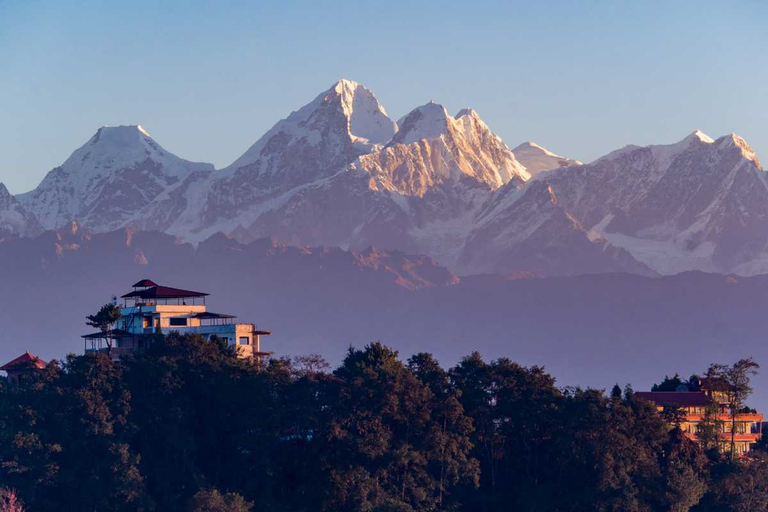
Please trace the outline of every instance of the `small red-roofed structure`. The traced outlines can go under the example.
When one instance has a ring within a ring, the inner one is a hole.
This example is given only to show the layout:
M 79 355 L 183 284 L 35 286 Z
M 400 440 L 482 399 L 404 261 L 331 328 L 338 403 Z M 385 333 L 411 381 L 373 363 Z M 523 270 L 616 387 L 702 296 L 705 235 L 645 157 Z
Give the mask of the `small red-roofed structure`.
M 27 351 L 25 353 L 0 367 L 0 371 L 6 371 L 9 381 L 14 382 L 18 382 L 19 378 L 26 374 L 28 374 L 39 371 L 46 368 L 48 363 Z

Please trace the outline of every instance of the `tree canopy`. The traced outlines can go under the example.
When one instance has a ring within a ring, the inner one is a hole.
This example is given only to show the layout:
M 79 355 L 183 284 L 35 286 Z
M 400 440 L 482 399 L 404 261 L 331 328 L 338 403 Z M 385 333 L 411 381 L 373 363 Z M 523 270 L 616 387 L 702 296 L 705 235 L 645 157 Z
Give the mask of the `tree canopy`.
M 487 362 L 476 352 L 445 370 L 431 354 L 417 354 L 404 362 L 395 351 L 378 342 L 350 351 L 335 370 L 317 356 L 275 359 L 261 365 L 239 358 L 229 344 L 196 336 L 158 335 L 148 349 L 116 364 L 103 352 L 70 357 L 15 385 L 0 378 L 0 489 L 14 490 L 14 498 L 31 510 L 168 511 L 348 511 L 352 512 L 437 511 L 497 512 L 506 511 L 675 511 L 766 510 L 768 499 L 768 463 L 760 453 L 747 460 L 713 459 L 632 391 L 561 388 L 542 367 L 525 367 L 505 358 Z

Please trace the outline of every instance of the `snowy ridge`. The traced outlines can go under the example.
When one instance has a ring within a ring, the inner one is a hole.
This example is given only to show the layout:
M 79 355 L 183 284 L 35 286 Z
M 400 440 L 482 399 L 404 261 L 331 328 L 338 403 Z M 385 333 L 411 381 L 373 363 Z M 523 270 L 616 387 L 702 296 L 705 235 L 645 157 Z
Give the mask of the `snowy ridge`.
M 768 251 L 768 194 L 764 174 L 755 154 L 742 138 L 732 135 L 714 139 L 697 130 L 677 143 L 642 147 L 628 146 L 582 167 L 548 173 L 544 179 L 552 186 L 564 207 L 582 222 L 592 236 L 599 236 L 615 246 L 624 248 L 637 259 L 663 275 L 692 270 L 715 272 L 754 272 L 758 266 L 747 262 L 764 259 Z
M 558 155 L 533 142 L 528 141 L 511 150 L 517 159 L 530 173 L 534 177 L 544 172 L 574 165 L 582 165 L 582 162 Z
M 397 122 L 398 131 L 389 144 L 410 144 L 422 139 L 430 139 L 450 135 L 452 130 L 456 130 L 455 121 L 448 113 L 444 106 L 431 101 L 428 103 L 416 108 Z

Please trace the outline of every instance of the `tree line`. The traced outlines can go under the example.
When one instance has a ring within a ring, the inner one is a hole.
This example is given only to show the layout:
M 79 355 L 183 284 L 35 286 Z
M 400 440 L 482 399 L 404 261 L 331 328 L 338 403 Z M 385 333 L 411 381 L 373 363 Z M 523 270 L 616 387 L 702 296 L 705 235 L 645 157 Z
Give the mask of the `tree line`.
M 758 450 L 745 460 L 703 450 L 665 420 L 653 405 L 637 398 L 629 387 L 606 393 L 597 389 L 561 388 L 542 367 L 524 367 L 504 358 L 488 362 L 474 352 L 446 371 L 431 354 L 420 353 L 403 362 L 393 350 L 378 342 L 350 351 L 335 370 L 318 356 L 276 359 L 263 364 L 237 358 L 235 350 L 222 341 L 160 333 L 146 350 L 116 364 L 102 352 L 73 356 L 15 384 L 0 378 L 0 503 L 5 510 L 54 511 L 267 511 L 271 512 L 560 511 L 768 511 L 768 457 Z

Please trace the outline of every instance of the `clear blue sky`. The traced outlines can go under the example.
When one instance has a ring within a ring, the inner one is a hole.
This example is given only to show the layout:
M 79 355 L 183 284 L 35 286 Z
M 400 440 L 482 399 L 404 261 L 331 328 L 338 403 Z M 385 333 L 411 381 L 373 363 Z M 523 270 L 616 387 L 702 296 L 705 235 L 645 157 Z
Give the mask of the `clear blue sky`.
M 734 2 L 571 1 L 561 2 L 460 1 L 254 2 L 135 1 L 127 2 L 75 1 L 0 0 L 0 178 L 14 194 L 33 188 L 50 169 L 60 164 L 101 125 L 142 124 L 163 147 L 187 159 L 212 162 L 219 168 L 232 162 L 272 125 L 344 76 L 370 87 L 395 119 L 433 98 L 453 112 L 471 105 L 511 147 L 530 139 L 562 154 L 588 161 L 622 145 L 674 142 L 698 127 L 713 137 L 738 132 L 768 161 L 768 3 L 757 0 Z

